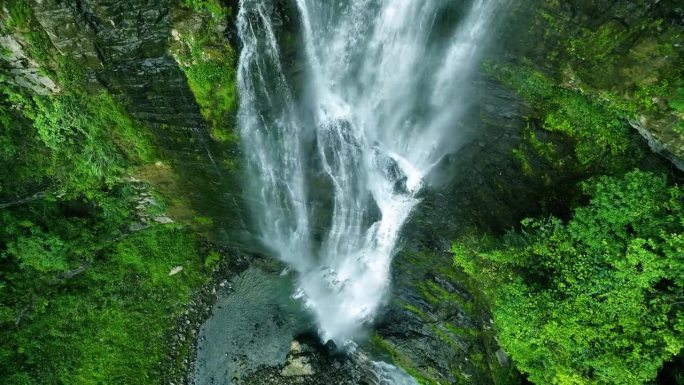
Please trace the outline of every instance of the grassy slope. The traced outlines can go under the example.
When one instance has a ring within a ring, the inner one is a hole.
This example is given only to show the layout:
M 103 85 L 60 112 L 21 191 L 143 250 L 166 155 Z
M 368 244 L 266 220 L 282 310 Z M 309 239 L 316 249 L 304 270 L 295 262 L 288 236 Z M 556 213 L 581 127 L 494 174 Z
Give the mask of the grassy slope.
M 44 72 L 58 81 L 63 90 L 59 95 L 37 96 L 3 81 L 0 87 L 0 156 L 4 167 L 0 171 L 0 203 L 18 202 L 0 210 L 0 384 L 158 384 L 157 364 L 166 354 L 166 336 L 178 314 L 183 311 L 193 291 L 209 278 L 197 237 L 191 229 L 179 224 L 155 225 L 140 231 L 130 231 L 130 225 L 144 216 L 163 215 L 166 208 L 162 198 L 146 182 L 131 184 L 129 177 L 159 161 L 145 126 L 129 117 L 123 106 L 105 91 L 84 90 L 79 86 L 80 70 L 56 53 L 32 16 L 30 7 L 23 1 L 7 1 L 8 13 L 3 19 L 6 29 L 31 43 L 29 54 L 41 63 Z M 156 201 L 139 207 L 143 193 L 152 194 Z M 178 265 L 184 267 L 180 273 L 169 277 L 170 270 Z

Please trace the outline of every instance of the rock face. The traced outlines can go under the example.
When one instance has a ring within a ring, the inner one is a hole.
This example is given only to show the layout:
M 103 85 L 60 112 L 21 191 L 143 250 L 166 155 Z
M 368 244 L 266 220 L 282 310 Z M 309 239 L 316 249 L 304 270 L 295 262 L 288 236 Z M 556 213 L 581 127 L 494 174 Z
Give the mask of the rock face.
M 321 385 L 337 384 L 342 385 L 377 384 L 376 377 L 371 368 L 370 364 L 364 356 L 357 354 L 349 356 L 335 353 L 321 344 L 317 336 L 304 333 L 292 341 L 291 349 L 284 364 L 274 367 L 262 367 L 243 379 L 239 384 L 251 385 L 274 384 L 288 385 L 292 384 Z
M 315 385 L 344 384 L 355 385 L 369 382 L 373 375 L 368 360 L 358 354 L 349 356 L 335 351 L 334 346 L 323 346 L 314 331 L 315 327 L 300 303 L 292 298 L 293 278 L 280 263 L 268 259 L 252 258 L 242 270 L 230 276 L 219 284 L 211 314 L 198 330 L 196 356 L 188 383 L 195 385 L 221 385 L 308 384 Z
M 201 119 L 191 93 L 188 88 L 183 74 L 167 51 L 167 45 L 170 34 L 171 12 L 169 1 L 146 0 L 125 2 L 115 1 L 87 0 L 68 2 L 54 0 L 32 1 L 32 8 L 35 16 L 59 53 L 73 60 L 85 70 L 86 79 L 94 86 L 103 85 L 115 94 L 127 97 L 131 114 L 142 121 L 181 127 L 191 127 L 200 125 Z
M 498 348 L 491 327 L 491 320 L 485 305 L 481 302 L 476 290 L 465 285 L 466 277 L 455 269 L 450 251 L 451 242 L 474 227 L 498 232 L 512 226 L 522 217 L 539 210 L 537 197 L 545 191 L 545 187 L 526 178 L 510 152 L 524 141 L 522 133 L 528 108 L 509 90 L 483 74 L 476 81 L 480 94 L 473 94 L 474 106 L 465 125 L 472 130 L 458 151 L 445 161 L 431 178 L 442 181 L 429 190 L 404 229 L 399 251 L 393 262 L 393 293 L 388 306 L 377 327 L 377 337 L 397 363 L 433 383 L 495 384 L 502 377 L 516 377 L 515 371 L 498 363 L 496 352 Z
M 10 67 L 8 72 L 11 78 L 9 80 L 18 85 L 29 89 L 33 92 L 40 95 L 47 95 L 56 93 L 60 91 L 60 87 L 49 77 L 40 73 L 40 65 L 27 54 L 24 47 L 28 43 L 20 41 L 17 36 L 8 35 L 0 36 L 0 46 L 6 50 L 3 60 Z
M 194 13 L 172 0 L 148 0 L 122 1 L 94 0 L 63 1 L 55 0 L 33 0 L 29 3 L 35 18 L 49 39 L 55 56 L 61 56 L 71 61 L 81 72 L 86 86 L 94 90 L 105 89 L 122 101 L 131 115 L 149 126 L 154 134 L 159 150 L 171 163 L 197 214 L 213 218 L 213 231 L 208 235 L 220 241 L 244 244 L 249 236 L 241 199 L 240 176 L 234 165 L 240 155 L 233 146 L 228 146 L 212 139 L 182 70 L 169 51 L 169 42 L 172 38 L 172 25 L 181 24 L 182 18 L 191 18 Z M 6 47 L 14 47 L 15 63 L 24 63 L 22 68 L 15 69 L 22 75 L 16 79 L 41 93 L 60 91 L 50 78 L 37 76 L 37 67 L 23 58 L 21 50 L 11 36 L 4 36 L 0 42 Z
M 640 120 L 630 122 L 633 128 L 637 130 L 646 140 L 651 150 L 670 160 L 679 170 L 684 171 L 684 139 L 682 139 L 683 134 L 673 132 L 672 127 L 677 124 L 676 119 L 656 119 L 652 120 L 645 116 L 641 116 Z
M 431 178 L 435 188 L 428 192 L 405 228 L 402 244 L 393 264 L 393 292 L 384 314 L 378 319 L 377 333 L 363 349 L 380 351 L 388 359 L 435 383 L 496 384 L 499 375 L 511 375 L 508 356 L 495 345 L 490 320 L 476 293 L 451 266 L 450 242 L 469 228 L 502 231 L 515 225 L 521 217 L 539 211 L 538 199 L 549 187 L 525 177 L 510 153 L 524 141 L 522 131 L 529 108 L 509 90 L 483 75 L 477 81 L 482 94 L 466 125 L 473 131 L 459 151 L 445 161 Z M 226 160 L 239 158 L 239 151 L 212 140 L 184 74 L 168 50 L 176 26 L 195 27 L 204 20 L 181 9 L 177 0 L 29 0 L 33 12 L 57 54 L 74 61 L 82 71 L 87 87 L 107 90 L 123 101 L 132 115 L 150 127 L 161 150 L 171 163 L 198 214 L 213 219 L 212 237 L 250 250 L 249 225 L 242 200 L 240 173 L 226 166 Z M 209 317 L 198 332 L 198 348 L 192 376 L 195 384 L 375 384 L 367 359 L 340 355 L 321 344 L 313 333 L 314 324 L 290 297 L 291 277 L 279 275 L 284 267 L 273 261 L 258 261 L 244 265 L 220 287 Z M 552 9 L 576 25 L 596 29 L 607 23 L 634 26 L 650 12 L 667 12 L 680 17 L 673 1 L 646 1 L 642 7 L 628 1 L 571 1 Z M 40 94 L 60 93 L 60 86 L 40 72 L 40 67 L 26 52 L 27 43 L 11 35 L 0 36 L 0 44 L 11 52 L 4 60 L 10 67 L 13 81 Z M 278 1 L 282 32 L 283 56 L 293 63 L 287 75 L 296 87 L 301 87 L 301 64 L 297 64 L 295 8 L 292 1 Z M 662 135 L 673 127 L 664 120 L 649 117 L 633 123 L 657 151 L 665 152 L 681 168 L 684 163 L 684 148 L 677 137 L 666 143 Z M 514 44 L 529 26 L 521 21 L 518 30 L 499 40 L 513 51 L 538 58 L 539 67 L 549 73 L 555 70 L 542 53 L 553 50 L 546 42 Z M 238 44 L 230 26 L 223 34 L 235 48 Z M 530 1 L 517 13 L 528 14 L 540 1 Z M 172 219 L 160 216 L 153 220 L 164 223 Z
M 291 344 L 290 350 L 286 364 L 281 371 L 281 375 L 286 377 L 295 376 L 310 376 L 314 374 L 314 372 L 308 356 L 306 355 L 307 349 L 302 350 L 302 344 L 295 339 Z
M 551 76 L 562 86 L 610 103 L 625 104 L 633 117 L 633 125 L 655 151 L 671 161 L 679 170 L 684 170 L 684 89 L 681 83 L 684 48 L 681 38 L 684 27 L 684 9 L 678 0 L 649 0 L 637 2 L 625 0 L 605 1 L 565 1 L 536 0 L 527 2 L 517 2 L 511 14 L 514 20 L 528 20 L 528 23 L 517 23 L 509 28 L 509 33 L 502 39 L 508 56 L 519 63 L 521 58 L 536 69 Z
M 301 305 L 290 297 L 294 288 L 291 276 L 279 274 L 285 267 L 273 261 L 263 260 L 252 264 L 247 270 L 225 282 L 218 292 L 211 316 L 200 329 L 199 338 L 201 342 L 198 348 L 193 377 L 195 385 L 224 385 L 233 384 L 262 367 L 272 367 L 280 365 L 286 361 L 292 340 L 310 326 L 310 321 L 303 319 Z

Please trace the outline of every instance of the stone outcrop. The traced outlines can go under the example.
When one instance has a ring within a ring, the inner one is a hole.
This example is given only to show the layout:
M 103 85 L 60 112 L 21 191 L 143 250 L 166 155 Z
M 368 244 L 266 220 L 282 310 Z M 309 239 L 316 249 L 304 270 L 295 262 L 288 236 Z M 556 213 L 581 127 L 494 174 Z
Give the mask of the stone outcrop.
M 42 74 L 44 69 L 56 70 L 58 58 L 64 58 L 77 68 L 81 78 L 77 80 L 90 91 L 106 90 L 122 102 L 130 114 L 150 128 L 160 153 L 172 166 L 197 215 L 214 219 L 212 229 L 207 235 L 219 241 L 246 244 L 249 234 L 243 213 L 241 177 L 234 164 L 239 163 L 239 153 L 234 146 L 229 146 L 212 139 L 183 72 L 169 50 L 173 25 L 182 23 L 182 18 L 191 18 L 195 11 L 185 8 L 176 0 L 145 0 L 125 1 L 103 0 L 30 0 L 28 4 L 33 15 L 32 25 L 39 26 L 31 33 L 46 34 L 50 47 L 44 47 L 50 57 L 49 63 L 39 63 L 25 53 L 26 44 L 17 34 L 0 37 L 0 44 L 12 54 L 8 60 L 15 82 L 40 94 L 59 93 L 60 87 L 54 80 Z M 233 120 L 225 124 L 233 131 Z M 191 21 L 200 23 L 206 19 L 196 18 Z M 221 38 L 227 39 L 220 31 L 214 31 Z
M 18 36 L 8 35 L 0 35 L 0 44 L 5 50 L 2 60 L 8 67 L 9 81 L 26 88 L 39 95 L 47 95 L 56 93 L 60 91 L 60 87 L 48 76 L 41 73 L 41 66 L 26 53 L 25 48 L 27 43 L 21 40 Z
M 162 0 L 116 1 L 88 0 L 70 1 L 44 0 L 32 2 L 33 13 L 59 54 L 73 60 L 84 70 L 87 82 L 94 86 L 102 85 L 116 95 L 126 98 L 130 113 L 135 117 L 146 122 L 189 128 L 201 126 L 201 117 L 185 81 L 184 75 L 167 51 L 168 40 L 170 35 L 171 15 L 170 2 Z
M 517 2 L 511 13 L 513 20 L 528 20 L 528 23 L 514 23 L 500 43 L 506 54 L 504 58 L 517 63 L 525 61 L 536 69 L 550 75 L 564 87 L 582 92 L 595 98 L 613 100 L 608 103 L 624 103 L 635 110 L 632 125 L 644 138 L 653 150 L 672 162 L 678 168 L 684 171 L 684 106 L 675 107 L 673 101 L 684 98 L 684 89 L 681 83 L 676 84 L 683 74 L 684 46 L 680 41 L 684 28 L 684 8 L 678 0 L 649 0 L 638 2 L 625 0 L 585 1 L 577 0 L 560 2 L 543 0 L 526 2 Z

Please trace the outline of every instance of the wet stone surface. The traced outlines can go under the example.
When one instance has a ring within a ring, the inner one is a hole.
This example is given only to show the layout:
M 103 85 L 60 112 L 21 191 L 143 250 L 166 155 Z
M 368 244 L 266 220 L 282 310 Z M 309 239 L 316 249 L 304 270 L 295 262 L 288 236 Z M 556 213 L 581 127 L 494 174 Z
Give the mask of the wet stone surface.
M 197 385 L 223 385 L 243 383 L 242 378 L 254 372 L 261 367 L 278 367 L 285 363 L 293 340 L 296 336 L 312 326 L 310 320 L 306 319 L 299 303 L 292 299 L 293 284 L 291 274 L 284 273 L 284 266 L 274 261 L 258 259 L 253 261 L 245 271 L 223 282 L 217 293 L 217 297 L 209 317 L 199 330 L 197 348 L 191 383 Z

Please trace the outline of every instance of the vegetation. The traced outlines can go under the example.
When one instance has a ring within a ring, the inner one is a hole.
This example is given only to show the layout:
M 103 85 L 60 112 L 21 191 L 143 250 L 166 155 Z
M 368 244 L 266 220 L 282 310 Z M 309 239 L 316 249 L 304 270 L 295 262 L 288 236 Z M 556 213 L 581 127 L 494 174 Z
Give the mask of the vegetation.
M 542 384 L 641 384 L 655 377 L 663 363 L 678 353 L 684 346 L 684 243 L 684 190 L 679 187 L 668 187 L 664 178 L 636 170 L 621 178 L 605 177 L 582 184 L 583 191 L 592 199 L 587 206 L 576 209 L 572 218 L 566 223 L 552 217 L 538 220 L 526 219 L 521 230 L 499 239 L 475 239 L 454 244 L 455 263 L 482 284 L 492 303 L 501 346 L 511 354 L 519 369 L 528 374 L 532 382 Z
M 6 258 L 15 260 L 13 269 L 4 274 L 2 353 L 0 376 L 5 384 L 100 384 L 114 381 L 124 384 L 153 384 L 158 382 L 158 374 L 154 371 L 166 352 L 166 331 L 171 328 L 174 317 L 183 310 L 191 291 L 204 279 L 198 269 L 197 241 L 194 236 L 182 230 L 162 226 L 124 237 L 100 250 L 96 245 L 89 245 L 91 254 L 81 264 L 88 269 L 75 278 L 65 279 L 68 263 L 60 257 L 74 248 L 70 245 L 83 240 L 57 238 L 54 234 L 47 235 L 34 229 L 20 231 L 31 234 L 32 238 L 20 238 L 10 245 Z M 180 274 L 170 277 L 169 270 L 177 264 L 185 267 Z M 3 263 L 3 269 L 7 269 L 9 263 Z M 86 234 L 90 238 L 100 234 Z M 45 238 L 36 238 L 37 233 Z
M 183 5 L 196 11 L 197 12 L 209 12 L 213 16 L 217 18 L 225 18 L 231 15 L 232 12 L 230 8 L 226 7 L 221 4 L 221 0 L 183 0 Z
M 237 141 L 237 136 L 232 130 L 237 104 L 237 95 L 235 61 L 235 51 L 225 38 L 220 31 L 223 22 L 232 13 L 231 9 L 220 5 L 217 0 L 186 0 L 184 4 L 198 12 L 205 19 L 201 26 L 193 25 L 186 25 L 180 26 L 178 38 L 172 49 L 186 76 L 188 83 L 203 116 L 209 125 L 211 134 L 214 139 L 222 142 Z
M 473 381 L 470 373 L 486 373 L 497 384 L 519 383 L 519 372 L 496 362 L 497 340 L 529 380 L 538 384 L 642 384 L 653 380 L 664 363 L 681 353 L 684 344 L 684 192 L 663 170 L 639 171 L 647 152 L 629 122 L 652 121 L 656 136 L 684 150 L 684 87 L 681 60 L 682 27 L 668 8 L 672 0 L 663 0 L 664 6 L 632 18 L 641 9 L 621 1 L 612 2 L 619 17 L 596 17 L 591 26 L 573 15 L 590 14 L 591 2 L 572 2 L 568 13 L 559 1 L 541 1 L 536 18 L 528 23 L 532 36 L 544 36 L 541 52 L 531 52 L 532 59 L 488 65 L 489 73 L 516 92 L 530 107 L 524 145 L 513 152 L 526 176 L 543 178 L 547 186 L 574 186 L 564 198 L 571 214 L 560 218 L 546 213 L 539 218 L 522 220 L 522 227 L 503 236 L 475 233 L 456 242 L 453 249 L 458 270 L 440 267 L 434 254 L 419 253 L 411 258 L 416 291 L 424 301 L 418 305 L 398 302 L 447 348 L 459 354 L 450 375 L 461 382 Z M 20 35 L 25 54 L 40 65 L 40 73 L 57 81 L 60 93 L 37 96 L 9 81 L 8 63 L 1 62 L 0 89 L 0 383 L 9 385 L 68 384 L 156 384 L 160 378 L 157 365 L 167 352 L 165 336 L 195 290 L 221 261 L 218 252 L 200 253 L 200 235 L 178 223 L 158 224 L 149 218 L 180 212 L 198 227 L 212 225 L 212 218 L 196 216 L 179 196 L 167 204 L 152 185 L 131 176 L 155 175 L 172 195 L 178 188 L 171 169 L 155 165 L 160 159 L 146 126 L 126 113 L 126 100 L 105 90 L 82 87 L 83 69 L 57 51 L 35 18 L 29 1 L 5 0 L 0 14 L 2 34 Z M 214 139 L 231 146 L 237 141 L 233 120 L 237 106 L 235 54 L 222 29 L 233 11 L 220 0 L 183 0 L 173 27 L 170 46 Z M 433 367 L 414 365 L 405 348 L 375 334 L 372 342 L 423 384 L 439 383 L 443 376 Z M 496 333 L 452 317 L 454 309 L 487 317 L 479 302 L 491 304 Z M 468 300 L 434 280 L 418 281 L 418 275 L 463 282 L 467 273 L 478 301 Z M 286 35 L 284 45 L 298 44 L 293 34 Z M 6 47 L 0 53 L 0 62 L 13 52 Z M 535 51 L 528 40 L 523 50 Z
M 3 384 L 97 384 L 114 380 L 123 384 L 156 383 L 155 366 L 165 352 L 164 334 L 189 298 L 191 291 L 206 279 L 196 236 L 176 225 L 154 226 L 140 232 L 131 232 L 130 227 L 142 215 L 158 213 L 163 204 L 139 208 L 140 193 L 150 187 L 131 185 L 126 178 L 135 166 L 155 160 L 155 154 L 142 126 L 130 118 L 111 96 L 103 92 L 87 93 L 75 90 L 52 96 L 28 96 L 11 85 L 4 84 L 0 98 L 0 155 L 3 167 L 0 171 L 0 316 L 0 377 Z M 181 273 L 169 277 L 169 271 L 176 266 L 184 266 Z
M 455 264 L 470 276 L 474 285 L 481 287 L 491 307 L 500 344 L 530 381 L 537 384 L 652 384 L 664 364 L 681 354 L 684 344 L 682 316 L 684 297 L 684 189 L 667 180 L 667 175 L 677 176 L 652 161 L 643 142 L 631 126 L 640 123 L 674 155 L 681 157 L 684 140 L 684 117 L 682 110 L 681 24 L 669 13 L 668 1 L 636 11 L 629 2 L 616 1 L 597 17 L 598 3 L 540 1 L 535 11 L 537 15 L 520 44 L 521 60 L 487 65 L 487 72 L 517 93 L 531 107 L 523 145 L 512 152 L 525 176 L 542 179 L 549 188 L 563 188 L 563 202 L 569 210 L 554 208 L 561 218 L 545 213 L 540 218 L 523 220 L 520 228 L 503 235 L 487 235 L 476 231 L 454 243 Z M 677 363 L 667 366 L 672 373 L 660 373 L 663 383 L 684 383 Z M 537 47 L 524 39 L 542 37 Z
M 576 90 L 564 88 L 542 73 L 527 66 L 518 68 L 507 66 L 489 66 L 488 70 L 513 89 L 534 107 L 536 115 L 541 116 L 541 126 L 544 130 L 562 135 L 564 142 L 572 141 L 574 150 L 573 156 L 564 156 L 553 143 L 540 141 L 535 134 L 529 132 L 528 142 L 537 152 L 559 169 L 585 169 L 592 167 L 605 170 L 614 169 L 616 165 L 626 158 L 625 154 L 632 150 L 629 136 L 630 128 L 627 120 L 637 115 L 634 108 Z
M 234 126 L 233 116 L 236 108 L 237 98 L 233 52 L 227 45 L 228 52 L 222 52 L 218 58 L 206 58 L 208 50 L 201 50 L 196 47 L 192 49 L 192 60 L 196 63 L 185 68 L 185 72 L 190 87 L 200 108 L 202 115 L 210 125 L 212 137 L 217 140 L 222 141 L 236 140 L 236 135 L 227 129 Z
M 545 53 L 535 52 L 536 60 L 549 60 L 546 70 L 555 84 L 567 90 L 574 90 L 594 100 L 634 122 L 647 121 L 649 131 L 672 153 L 684 158 L 684 117 L 681 111 L 681 80 L 684 75 L 682 41 L 684 31 L 678 17 L 671 13 L 676 1 L 667 0 L 656 3 L 644 4 L 644 8 L 637 10 L 634 4 L 626 1 L 613 2 L 608 12 L 597 3 L 572 2 L 573 11 L 568 13 L 561 3 L 553 1 L 542 1 L 530 31 L 530 36 L 543 36 Z M 592 20 L 581 21 L 577 18 L 588 17 Z
M 147 127 L 127 114 L 123 102 L 103 89 L 87 89 L 81 86 L 82 69 L 69 60 L 52 52 L 46 36 L 36 27 L 28 2 L 8 1 L 9 17 L 4 24 L 30 43 L 27 53 L 41 64 L 41 71 L 59 82 L 61 92 L 51 95 L 35 95 L 0 76 L 0 196 L 0 383 L 9 385 L 54 384 L 155 384 L 159 382 L 158 364 L 167 353 L 167 335 L 175 319 L 185 308 L 193 291 L 206 281 L 219 256 L 213 252 L 205 263 L 200 251 L 198 235 L 185 226 L 173 223 L 161 226 L 149 218 L 165 214 L 165 202 L 148 183 L 133 180 L 131 176 L 160 160 Z

